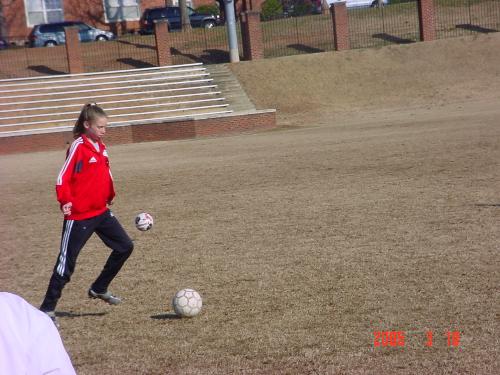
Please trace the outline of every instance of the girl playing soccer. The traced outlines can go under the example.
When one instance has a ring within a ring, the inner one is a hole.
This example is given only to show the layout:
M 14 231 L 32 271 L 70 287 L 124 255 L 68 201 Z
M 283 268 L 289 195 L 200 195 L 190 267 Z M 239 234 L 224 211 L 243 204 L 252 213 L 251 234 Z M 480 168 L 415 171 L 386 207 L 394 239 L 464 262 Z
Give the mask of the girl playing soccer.
M 58 176 L 56 187 L 57 196 L 64 218 L 60 251 L 40 310 L 48 314 L 57 326 L 55 308 L 65 285 L 69 281 L 74 270 L 78 254 L 92 234 L 96 233 L 112 251 L 101 273 L 88 290 L 88 297 L 100 299 L 110 304 L 117 305 L 122 301 L 108 291 L 108 287 L 132 252 L 133 243 L 114 215 L 108 208 L 115 195 L 106 147 L 100 140 L 106 134 L 107 117 L 103 109 L 95 104 L 85 104 L 73 129 L 75 139 L 68 151 L 66 160 Z

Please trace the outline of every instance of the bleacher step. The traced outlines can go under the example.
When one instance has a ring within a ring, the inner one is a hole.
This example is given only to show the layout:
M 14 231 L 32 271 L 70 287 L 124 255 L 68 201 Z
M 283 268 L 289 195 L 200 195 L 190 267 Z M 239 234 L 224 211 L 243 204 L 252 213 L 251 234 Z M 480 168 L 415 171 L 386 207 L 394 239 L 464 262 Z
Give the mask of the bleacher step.
M 237 111 L 253 111 L 257 109 L 245 92 L 238 80 L 228 67 L 226 64 L 214 65 L 206 66 L 207 72 L 210 73 L 210 77 L 214 80 L 214 84 L 216 84 L 229 105 L 229 108 L 236 112 Z

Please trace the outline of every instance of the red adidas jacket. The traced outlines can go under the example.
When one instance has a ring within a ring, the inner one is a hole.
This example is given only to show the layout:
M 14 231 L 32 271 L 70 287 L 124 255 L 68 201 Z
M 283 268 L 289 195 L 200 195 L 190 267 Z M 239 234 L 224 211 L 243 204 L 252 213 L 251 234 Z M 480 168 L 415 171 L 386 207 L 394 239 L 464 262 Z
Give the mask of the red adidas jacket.
M 72 201 L 72 210 L 71 215 L 64 217 L 69 220 L 82 220 L 99 215 L 106 211 L 108 202 L 111 202 L 115 195 L 108 157 L 105 145 L 99 141 L 99 152 L 84 134 L 73 142 L 68 151 L 66 160 L 58 176 L 56 186 L 57 198 L 61 206 Z

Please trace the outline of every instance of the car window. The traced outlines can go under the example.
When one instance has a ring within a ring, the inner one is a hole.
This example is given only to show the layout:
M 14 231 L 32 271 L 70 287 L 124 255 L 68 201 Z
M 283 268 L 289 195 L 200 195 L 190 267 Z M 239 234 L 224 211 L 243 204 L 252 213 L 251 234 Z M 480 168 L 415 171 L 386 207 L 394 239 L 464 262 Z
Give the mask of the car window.
M 188 11 L 188 15 L 190 16 L 194 14 L 195 13 L 196 13 L 191 7 L 187 7 Z
M 79 30 L 82 31 L 86 31 L 90 30 L 90 27 L 87 25 L 83 23 L 77 23 L 76 26 L 78 26 Z
M 44 25 L 40 26 L 40 32 L 43 33 L 49 33 L 64 32 L 64 25 L 62 24 L 46 24 L 48 25 Z
M 170 17 L 176 17 L 180 16 L 180 12 L 178 7 L 171 7 L 167 8 L 167 15 Z
M 163 17 L 162 14 L 162 9 L 154 9 L 150 11 L 149 16 L 150 19 L 159 19 Z

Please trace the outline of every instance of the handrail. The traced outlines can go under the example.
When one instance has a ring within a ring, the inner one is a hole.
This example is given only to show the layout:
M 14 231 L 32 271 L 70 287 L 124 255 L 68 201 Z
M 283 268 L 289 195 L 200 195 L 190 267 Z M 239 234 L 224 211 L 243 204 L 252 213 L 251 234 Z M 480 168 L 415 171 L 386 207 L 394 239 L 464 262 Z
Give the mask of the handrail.
M 211 75 L 208 73 L 200 73 L 198 74 L 191 74 L 183 75 L 168 77 L 160 77 L 148 78 L 129 80 L 125 80 L 106 82 L 101 82 L 93 83 L 92 86 L 98 86 L 115 85 L 124 83 L 141 82 L 157 81 L 166 80 L 171 80 L 181 78 L 205 77 Z M 31 88 L 8 90 L 0 90 L 0 94 L 2 93 L 21 92 L 31 91 L 50 90 L 67 88 L 82 87 L 88 87 L 90 84 L 88 83 L 81 84 L 77 84 L 60 86 L 52 86 L 35 88 Z M 4 98 L 5 96 L 0 95 L 0 98 Z
M 158 75 L 162 75 L 183 72 L 203 71 L 207 68 L 194 68 L 192 69 L 182 69 L 171 71 L 163 71 L 148 73 L 140 73 L 120 75 L 115 75 L 107 77 L 95 77 L 75 79 L 71 79 L 63 80 L 63 82 L 75 82 L 92 81 L 109 79 L 144 76 Z M 56 81 L 32 82 L 19 83 L 7 84 L 2 84 L 2 87 L 21 86 L 35 85 L 42 84 L 60 83 L 62 81 L 60 80 Z
M 183 91 L 200 89 L 211 88 L 216 88 L 216 85 L 205 85 L 203 86 L 197 86 L 182 88 L 165 89 L 144 91 L 128 93 L 108 94 L 83 97 L 60 98 L 56 99 L 49 99 L 34 101 L 14 102 L 0 103 L 0 106 L 13 105 L 26 104 L 41 103 L 56 102 L 78 100 L 83 99 L 87 100 L 105 97 L 128 96 L 139 95 L 147 93 L 170 92 L 179 91 Z
M 221 105 L 216 105 L 196 107 L 185 108 L 169 110 L 151 111 L 148 112 L 130 113 L 114 115 L 107 115 L 108 118 L 128 116 L 135 116 L 152 114 L 159 113 L 166 113 L 183 111 L 196 110 L 208 108 L 214 108 L 227 107 L 229 104 L 219 104 Z M 65 119 L 49 120 L 28 122 L 20 123 L 8 124 L 4 124 L 0 125 L 0 128 L 31 125 L 41 124 L 55 122 L 72 122 L 76 119 L 72 118 L 70 119 Z
M 196 83 L 207 82 L 213 81 L 213 79 L 202 79 L 198 80 L 193 80 L 177 82 L 165 83 L 152 84 L 144 85 L 132 85 L 123 87 L 113 88 L 105 88 L 86 90 L 69 91 L 65 92 L 59 92 L 47 94 L 48 93 L 40 94 L 20 95 L 8 96 L 0 97 L 0 98 L 5 99 L 32 97 L 62 95 L 77 93 L 93 92 L 100 91 L 108 91 L 121 90 L 133 88 L 141 88 L 141 87 L 145 88 L 153 86 L 181 85 L 186 84 Z
M 217 95 L 222 93 L 219 91 L 210 91 L 208 92 L 187 94 L 166 96 L 155 97 L 139 98 L 122 100 L 108 101 L 99 102 L 99 106 L 100 105 L 131 102 L 144 101 L 171 99 L 198 96 Z M 82 108 L 82 103 L 76 103 L 78 104 L 73 104 L 53 106 L 38 107 L 26 108 L 14 109 L 0 110 L 0 113 L 17 112 L 23 112 L 40 110 L 53 109 L 65 108 L 78 107 Z M 161 89 L 156 91 L 162 91 Z
M 121 70 L 109 71 L 99 72 L 81 73 L 69 74 L 65 74 L 54 76 L 55 75 L 49 76 L 51 75 L 32 77 L 11 78 L 5 79 L 0 79 L 0 82 L 12 81 L 29 80 L 43 79 L 72 77 L 79 76 L 85 76 L 100 75 L 114 73 L 123 72 L 144 71 L 160 69 L 174 69 L 179 67 L 194 66 L 199 66 L 203 63 L 193 63 L 191 64 L 184 64 L 165 66 L 152 67 Z
M 141 108 L 154 107 L 160 107 L 185 104 L 202 103 L 207 102 L 222 101 L 226 99 L 222 97 L 218 98 L 204 99 L 188 101 L 183 101 L 166 103 L 158 104 L 146 104 L 134 106 L 130 106 L 110 108 L 106 108 L 105 110 L 107 113 L 113 111 L 129 109 Z M 50 113 L 36 114 L 5 117 L 0 117 L 0 121 L 5 120 L 40 117 L 57 116 L 75 114 L 79 114 L 81 111 L 66 111 L 68 112 Z

